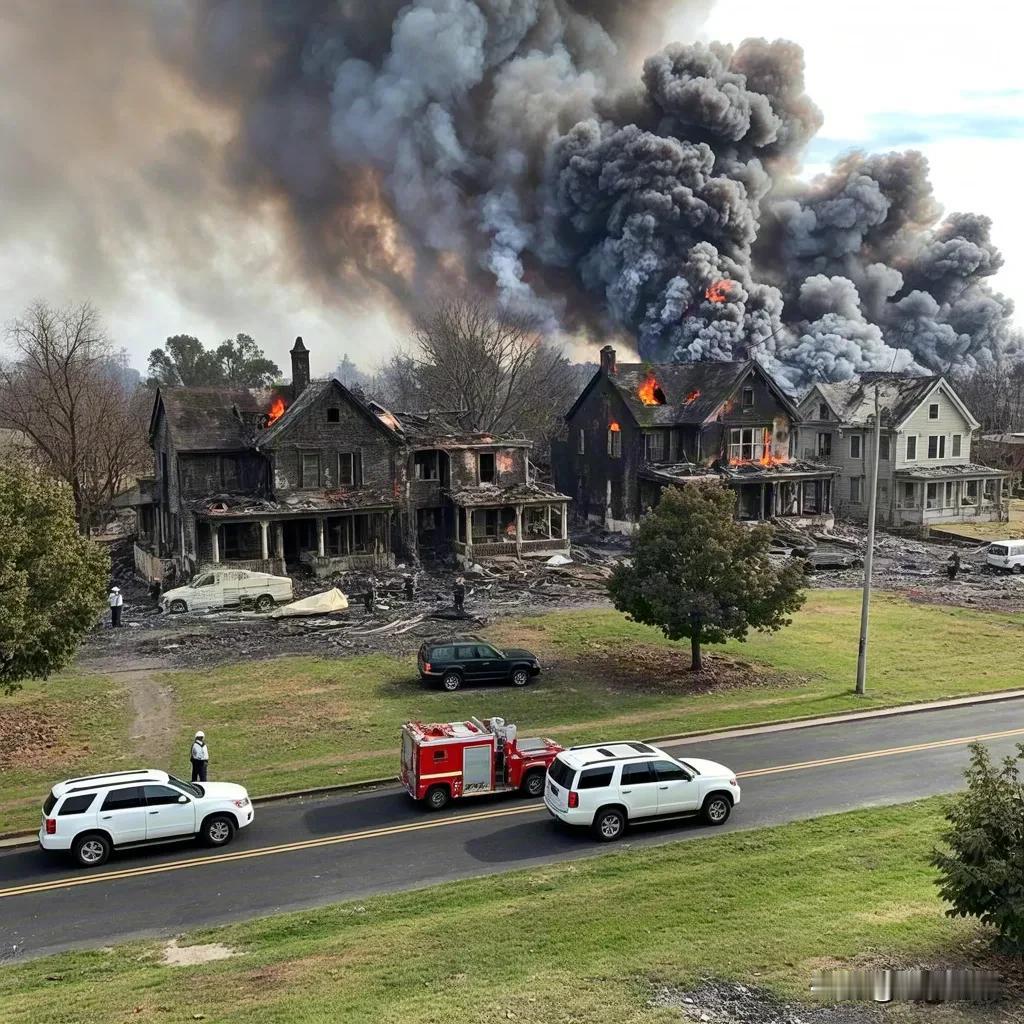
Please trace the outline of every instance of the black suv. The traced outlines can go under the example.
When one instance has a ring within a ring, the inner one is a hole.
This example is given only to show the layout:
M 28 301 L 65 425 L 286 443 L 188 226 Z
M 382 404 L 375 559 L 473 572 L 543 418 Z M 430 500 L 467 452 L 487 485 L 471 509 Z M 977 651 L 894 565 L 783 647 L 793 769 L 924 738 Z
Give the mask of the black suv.
M 439 683 L 444 690 L 453 692 L 461 688 L 464 683 L 493 682 L 510 682 L 515 686 L 525 686 L 532 678 L 540 673 L 540 663 L 534 654 L 522 649 L 500 650 L 474 635 L 424 643 L 418 652 L 418 668 L 422 682 Z

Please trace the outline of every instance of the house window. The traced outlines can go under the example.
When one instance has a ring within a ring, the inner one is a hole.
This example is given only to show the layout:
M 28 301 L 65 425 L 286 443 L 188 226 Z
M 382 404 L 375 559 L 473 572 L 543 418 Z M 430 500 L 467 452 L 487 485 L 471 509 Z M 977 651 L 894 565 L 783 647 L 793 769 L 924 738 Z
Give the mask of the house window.
M 902 498 L 902 504 L 904 508 L 916 508 L 915 484 L 908 482 L 904 482 L 902 486 L 903 495 Z
M 851 503 L 858 504 L 862 503 L 863 478 L 859 476 L 850 477 L 850 499 Z
M 928 439 L 928 459 L 945 458 L 945 435 L 930 435 Z
M 830 457 L 832 453 L 832 436 L 831 432 L 823 432 L 817 434 L 817 454 L 821 457 Z
M 762 459 L 764 452 L 764 446 L 765 428 L 734 428 L 730 430 L 729 460 L 733 462 L 748 462 Z
M 825 403 L 819 403 L 818 410 L 818 418 L 821 420 L 828 420 L 828 405 Z
M 361 452 L 343 452 L 338 454 L 338 486 L 357 486 L 362 483 L 361 464 Z
M 850 455 L 851 459 L 860 459 L 862 456 L 862 437 L 858 434 L 850 435 Z
M 329 407 L 327 410 L 327 422 L 336 423 L 340 422 L 340 409 L 336 407 Z
M 888 461 L 890 458 L 890 439 L 889 435 L 883 434 L 879 436 L 879 459 Z
M 320 453 L 302 453 L 300 457 L 300 469 L 301 473 L 300 488 L 314 488 L 320 486 Z
M 917 435 L 909 435 L 906 439 L 906 461 L 912 461 L 916 460 L 917 440 Z
M 751 410 L 754 406 L 754 389 L 751 387 L 745 387 L 742 391 L 742 410 Z
M 665 453 L 665 436 L 663 432 L 658 431 L 644 433 L 644 455 L 645 461 L 655 463 L 664 461 Z
M 480 453 L 478 456 L 478 474 L 480 483 L 494 483 L 496 479 L 495 457 L 494 453 Z
M 962 434 L 953 434 L 952 437 L 951 453 L 952 457 L 957 458 L 961 457 L 962 447 Z
M 939 403 L 934 403 L 929 405 L 928 418 L 931 420 L 937 420 L 939 417 Z
M 581 455 L 585 454 L 585 429 L 579 429 L 577 436 L 577 454 Z
M 979 484 L 979 480 L 966 480 L 963 485 L 963 491 L 961 500 L 962 504 L 974 506 L 978 504 Z
M 609 428 L 607 439 L 607 452 L 610 457 L 615 458 L 620 458 L 622 450 L 621 431 L 617 423 L 612 423 Z
M 939 488 L 940 485 L 936 483 L 928 483 L 926 487 L 926 508 L 933 509 L 940 507 Z
M 414 453 L 414 477 L 418 480 L 439 480 L 439 474 L 438 451 L 420 451 Z

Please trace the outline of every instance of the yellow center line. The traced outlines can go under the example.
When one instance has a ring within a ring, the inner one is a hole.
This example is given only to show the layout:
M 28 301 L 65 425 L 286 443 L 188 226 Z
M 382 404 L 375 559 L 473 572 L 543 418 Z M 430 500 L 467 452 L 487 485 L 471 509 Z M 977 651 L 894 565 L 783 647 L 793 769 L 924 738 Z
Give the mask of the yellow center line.
M 184 860 L 32 883 L 0 890 L 0 898 L 11 897 L 168 872 L 208 865 L 225 863 L 294 852 L 414 832 L 530 813 L 540 813 L 544 809 L 532 803 L 527 806 L 491 810 L 399 825 L 390 826 L 266 847 L 191 858 Z M 777 766 L 737 773 L 737 778 L 753 778 L 787 772 L 842 764 L 874 758 L 898 755 L 1024 735 L 1024 728 L 1014 729 L 865 752 Z

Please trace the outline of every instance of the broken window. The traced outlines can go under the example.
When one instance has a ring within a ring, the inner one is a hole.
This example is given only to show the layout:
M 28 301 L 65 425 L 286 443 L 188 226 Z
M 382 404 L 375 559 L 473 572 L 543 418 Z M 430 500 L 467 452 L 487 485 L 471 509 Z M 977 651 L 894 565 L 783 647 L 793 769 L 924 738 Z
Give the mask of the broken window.
M 962 445 L 962 434 L 952 434 L 951 453 L 952 457 L 957 458 L 961 457 Z
M 928 418 L 932 420 L 937 420 L 939 417 L 939 403 L 934 403 L 929 405 Z
M 887 461 L 890 459 L 890 437 L 886 434 L 879 435 L 879 459 Z
M 854 504 L 860 504 L 862 500 L 863 478 L 859 476 L 850 477 L 850 501 Z
M 762 459 L 764 452 L 764 439 L 768 428 L 754 427 L 748 428 L 734 428 L 730 430 L 729 462 L 748 462 Z
M 860 459 L 862 456 L 862 437 L 858 434 L 854 434 L 850 436 L 850 455 L 851 459 Z
M 817 434 L 817 453 L 819 457 L 831 457 L 832 451 L 832 436 L 831 432 L 823 432 Z
M 906 439 L 906 460 L 911 461 L 916 460 L 917 440 L 917 435 L 909 435 Z
M 494 453 L 480 453 L 478 456 L 478 478 L 480 483 L 494 483 L 496 479 L 495 457 Z
M 928 439 L 928 459 L 945 458 L 945 435 L 930 435 Z
M 416 480 L 439 480 L 439 453 L 435 451 L 421 451 L 414 454 L 414 475 Z
M 340 422 L 340 409 L 336 407 L 329 407 L 327 410 L 327 422 L 336 423 Z
M 300 458 L 300 488 L 314 488 L 320 486 L 320 453 L 301 453 Z
M 577 438 L 577 454 L 581 455 L 585 454 L 585 430 L 579 428 Z
M 655 463 L 664 461 L 665 455 L 665 434 L 661 431 L 653 431 L 644 433 L 644 455 L 645 461 Z
M 963 482 L 963 491 L 961 500 L 963 504 L 974 506 L 978 504 L 979 480 L 968 480 Z
M 742 409 L 747 410 L 752 409 L 754 405 L 754 389 L 751 387 L 745 387 L 742 391 Z
M 613 423 L 609 428 L 607 442 L 607 452 L 610 457 L 615 458 L 620 458 L 622 453 L 621 431 L 617 423 Z
M 338 486 L 357 486 L 361 484 L 361 452 L 343 452 L 338 454 Z
M 534 507 L 527 507 L 524 511 L 524 527 L 526 539 L 537 540 L 551 538 L 549 523 L 549 508 L 545 506 Z

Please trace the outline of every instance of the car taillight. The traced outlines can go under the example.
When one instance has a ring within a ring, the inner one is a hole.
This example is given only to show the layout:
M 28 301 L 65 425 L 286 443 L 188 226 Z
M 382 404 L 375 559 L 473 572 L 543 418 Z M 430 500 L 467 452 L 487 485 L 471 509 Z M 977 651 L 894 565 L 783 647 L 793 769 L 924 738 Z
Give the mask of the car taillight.
M 47 818 L 45 821 L 45 830 L 46 834 L 51 835 L 55 834 L 57 830 L 57 823 L 55 819 L 51 818 Z
M 430 662 L 424 662 L 424 671 L 428 672 L 432 672 L 432 667 Z
M 579 804 L 579 793 L 570 791 L 568 794 L 568 806 L 571 810 L 571 808 L 577 808 Z

